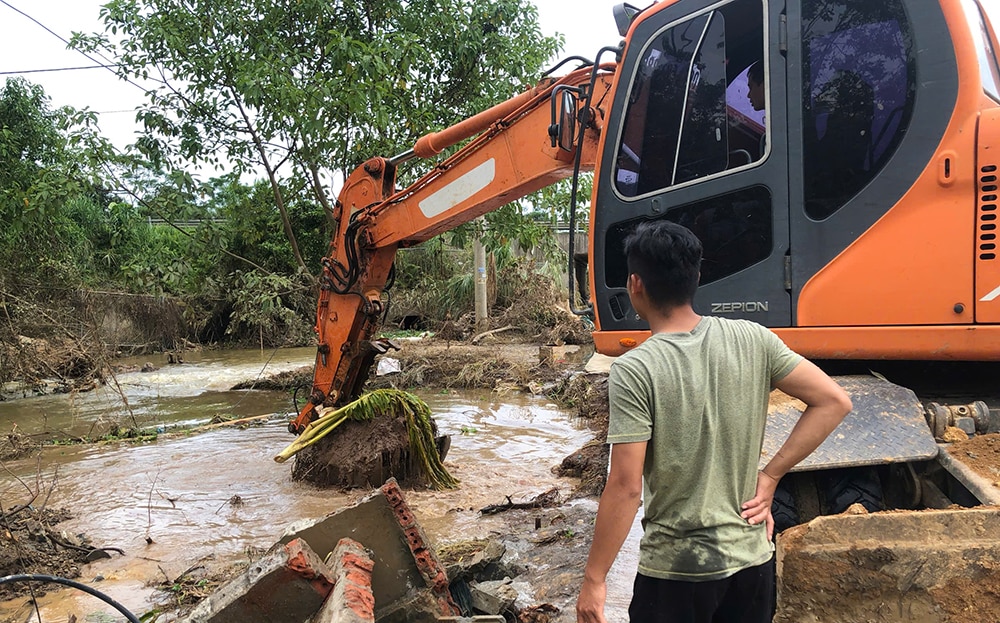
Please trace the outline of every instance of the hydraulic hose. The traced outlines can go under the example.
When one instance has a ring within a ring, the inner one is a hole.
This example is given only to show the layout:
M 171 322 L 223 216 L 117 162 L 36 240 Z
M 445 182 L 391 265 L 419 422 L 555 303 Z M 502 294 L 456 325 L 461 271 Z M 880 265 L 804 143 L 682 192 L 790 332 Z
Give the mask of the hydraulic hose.
M 36 574 L 20 574 L 0 577 L 0 585 L 8 583 L 31 581 L 60 584 L 74 588 L 96 597 L 111 606 L 123 615 L 132 623 L 140 623 L 139 619 L 122 605 L 107 595 L 82 583 L 56 576 Z

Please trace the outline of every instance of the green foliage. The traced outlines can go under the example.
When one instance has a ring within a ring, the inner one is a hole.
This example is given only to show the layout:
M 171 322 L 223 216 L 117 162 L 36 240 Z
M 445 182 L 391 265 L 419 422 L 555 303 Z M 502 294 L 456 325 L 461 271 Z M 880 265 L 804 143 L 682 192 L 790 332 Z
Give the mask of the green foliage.
M 330 241 L 330 181 L 374 155 L 404 152 L 421 134 L 450 125 L 513 95 L 534 81 L 561 41 L 541 36 L 535 7 L 527 0 L 295 0 L 219 0 L 193 3 L 182 0 L 110 0 L 102 10 L 104 34 L 74 36 L 78 49 L 107 53 L 123 76 L 161 80 L 138 115 L 145 131 L 135 146 L 140 157 L 118 154 L 97 131 L 95 112 L 52 108 L 41 87 L 24 80 L 8 80 L 0 93 L 0 268 L 0 305 L 5 292 L 32 293 L 52 304 L 67 290 L 123 291 L 178 301 L 193 332 L 221 338 L 279 343 L 290 333 L 304 341 L 315 310 L 315 283 L 307 267 L 318 267 Z M 472 283 L 466 258 L 454 263 L 447 253 L 429 252 L 417 263 L 398 262 L 399 284 L 424 284 L 429 304 L 444 306 L 457 315 L 471 303 Z M 542 248 L 549 244 L 533 207 L 510 206 L 490 215 L 485 244 L 502 263 L 510 247 Z M 190 173 L 191 164 L 217 165 L 233 173 L 201 182 Z M 264 176 L 258 182 L 242 183 L 248 175 Z
M 0 215 L 7 226 L 19 230 L 39 219 L 41 215 L 50 210 L 57 197 L 52 192 L 61 173 L 59 166 L 64 159 L 63 140 L 58 130 L 58 116 L 49 109 L 48 100 L 41 88 L 22 79 L 8 79 L 0 95 Z
M 261 336 L 269 336 L 286 334 L 285 329 L 295 324 L 296 314 L 285 301 L 287 297 L 294 294 L 298 288 L 291 278 L 273 273 L 262 273 L 258 271 L 237 272 L 235 296 L 233 304 L 232 321 L 227 332 L 231 334 L 248 330 Z
M 456 318 L 473 307 L 474 283 L 472 276 L 472 256 L 470 250 L 457 248 L 445 243 L 443 237 L 437 237 L 421 245 L 398 252 L 396 259 L 396 280 L 390 312 L 416 315 L 427 318 L 443 319 L 447 315 Z
M 146 131 L 136 147 L 156 166 L 176 167 L 192 163 L 233 166 L 238 174 L 264 167 L 291 251 L 299 267 L 309 267 L 298 248 L 297 235 L 288 211 L 291 204 L 309 197 L 330 206 L 323 180 L 338 171 L 344 176 L 372 155 L 404 152 L 422 134 L 451 124 L 507 98 L 531 82 L 561 42 L 541 36 L 535 7 L 526 0 L 391 0 L 375 3 L 365 0 L 220 0 L 192 3 L 181 0 L 113 0 L 102 8 L 105 34 L 74 36 L 74 44 L 80 49 L 113 57 L 122 77 L 162 77 L 164 86 L 150 91 L 148 104 L 138 115 Z

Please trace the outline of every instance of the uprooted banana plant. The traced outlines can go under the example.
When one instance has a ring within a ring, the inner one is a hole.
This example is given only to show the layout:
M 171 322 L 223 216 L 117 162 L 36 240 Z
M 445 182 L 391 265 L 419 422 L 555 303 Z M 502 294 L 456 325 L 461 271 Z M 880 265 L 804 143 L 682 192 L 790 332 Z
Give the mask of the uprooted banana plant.
M 314 444 L 348 420 L 367 421 L 381 416 L 394 417 L 404 417 L 407 425 L 410 451 L 415 453 L 431 485 L 437 489 L 448 489 L 456 487 L 459 482 L 450 475 L 442 463 L 436 445 L 433 432 L 430 409 L 425 402 L 410 393 L 393 389 L 384 389 L 371 392 L 340 408 L 327 408 L 320 411 L 320 417 L 310 423 L 296 440 L 274 457 L 275 462 L 283 463 L 300 451 Z

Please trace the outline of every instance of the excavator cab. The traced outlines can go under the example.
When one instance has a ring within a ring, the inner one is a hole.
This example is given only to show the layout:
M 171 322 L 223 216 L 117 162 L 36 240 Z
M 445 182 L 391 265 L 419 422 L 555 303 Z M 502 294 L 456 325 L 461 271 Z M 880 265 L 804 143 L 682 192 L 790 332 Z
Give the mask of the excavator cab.
M 592 215 L 592 259 L 596 314 L 601 334 L 611 337 L 640 330 L 644 323 L 631 310 L 626 289 L 627 274 L 622 241 L 639 221 L 666 218 L 690 228 L 702 241 L 705 249 L 698 309 L 708 314 L 715 303 L 741 307 L 740 315 L 751 315 L 771 326 L 789 326 L 791 319 L 791 299 L 782 280 L 788 244 L 788 216 L 775 207 L 789 204 L 789 194 L 784 62 L 770 56 L 766 42 L 782 28 L 779 14 L 759 0 L 736 0 L 724 4 L 679 2 L 638 18 L 630 31 L 606 133 Z M 749 74 L 755 66 L 763 69 L 763 101 L 754 106 L 749 97 Z
M 667 219 L 689 227 L 704 243 L 702 279 L 694 304 L 699 313 L 750 319 L 772 328 L 792 347 L 812 357 L 838 359 L 1000 359 L 1000 330 L 992 310 L 998 283 L 993 227 L 995 158 L 986 150 L 1000 138 L 996 132 L 998 70 L 992 30 L 975 1 L 931 3 L 906 0 L 801 0 L 796 2 L 683 0 L 653 5 L 632 16 L 598 160 L 590 228 L 590 264 L 598 350 L 618 354 L 645 338 L 644 325 L 629 306 L 622 240 L 642 220 Z

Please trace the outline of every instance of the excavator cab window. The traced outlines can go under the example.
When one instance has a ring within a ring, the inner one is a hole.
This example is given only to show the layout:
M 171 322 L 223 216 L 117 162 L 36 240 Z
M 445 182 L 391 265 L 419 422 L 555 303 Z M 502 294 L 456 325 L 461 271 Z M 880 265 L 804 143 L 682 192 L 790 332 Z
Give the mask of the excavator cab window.
M 663 189 L 703 180 L 729 170 L 752 164 L 761 159 L 766 149 L 765 127 L 762 5 L 759 0 L 738 0 L 666 27 L 649 41 L 639 63 L 639 70 L 633 80 L 615 168 L 615 188 L 622 198 L 641 197 Z M 754 101 L 750 90 L 756 86 L 758 101 Z
M 979 68 L 985 93 L 995 101 L 1000 102 L 1000 70 L 985 19 L 978 4 L 972 0 L 963 0 L 963 5 L 972 35 L 976 43 Z
M 806 0 L 803 4 L 803 131 L 805 211 L 813 220 L 823 220 L 843 206 L 879 173 L 895 151 L 907 129 L 912 115 L 916 85 L 912 45 L 903 6 L 898 0 L 882 2 L 861 2 L 857 0 Z

